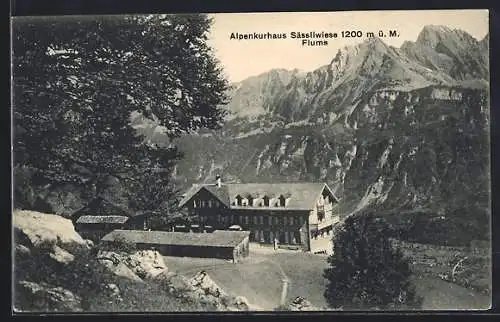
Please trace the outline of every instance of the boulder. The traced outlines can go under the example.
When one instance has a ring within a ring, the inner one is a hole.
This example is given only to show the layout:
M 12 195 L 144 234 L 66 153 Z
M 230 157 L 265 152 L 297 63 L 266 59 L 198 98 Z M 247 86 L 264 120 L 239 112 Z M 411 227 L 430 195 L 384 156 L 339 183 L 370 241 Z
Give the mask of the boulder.
M 30 246 L 46 248 L 50 248 L 55 245 L 59 246 L 66 249 L 66 246 L 81 246 L 89 248 L 84 240 L 75 230 L 73 224 L 70 220 L 57 215 L 47 214 L 34 211 L 22 210 L 17 210 L 13 212 L 13 226 L 16 231 L 18 236 L 21 235 L 25 237 L 25 242 L 29 240 L 29 246 L 26 243 L 15 241 L 30 248 Z
M 75 295 L 71 292 L 61 287 L 54 287 L 45 283 L 36 283 L 28 281 L 20 281 L 17 285 L 16 295 L 20 295 L 25 298 L 24 303 L 29 303 L 33 306 L 29 308 L 17 308 L 23 311 L 35 311 L 68 312 L 78 312 L 82 311 L 81 304 L 81 298 Z
M 302 297 L 296 297 L 288 306 L 288 310 L 293 311 L 317 311 L 322 309 L 313 306 L 309 301 Z
M 106 291 L 108 292 L 110 296 L 118 300 L 119 301 L 123 301 L 123 299 L 121 296 L 121 292 L 119 288 L 116 284 L 112 283 L 108 284 L 106 284 L 105 287 Z
M 242 296 L 235 296 L 229 305 L 228 308 L 230 311 L 246 311 L 252 309 L 252 306 L 251 306 L 246 298 Z
M 86 239 L 84 241 L 88 248 L 93 248 L 94 246 L 94 242 L 92 240 Z
M 63 264 L 67 264 L 73 261 L 75 257 L 70 253 L 56 245 L 56 246 L 53 247 L 52 251 L 49 255 L 50 257 L 58 262 Z
M 16 254 L 17 254 L 24 257 L 30 257 L 31 255 L 31 250 L 27 247 L 23 245 L 19 244 L 16 244 L 15 246 L 15 250 Z
M 210 278 L 206 272 L 200 271 L 190 280 L 190 284 L 195 288 L 194 292 L 199 294 L 206 295 L 211 295 L 215 297 L 223 297 L 228 295 Z
M 163 260 L 163 257 L 157 251 L 147 250 L 143 250 L 130 254 L 124 254 L 111 251 L 99 251 L 97 255 L 97 259 L 116 274 L 118 275 L 127 277 L 134 280 L 152 279 L 161 277 L 168 272 L 168 270 Z
M 162 256 L 159 252 L 151 250 L 142 250 L 128 256 L 127 261 L 127 265 L 139 276 L 143 278 L 155 278 L 161 274 L 168 271 L 167 267 L 164 262 Z
M 107 254 L 107 256 L 98 257 L 98 261 L 111 271 L 115 275 L 127 278 L 135 281 L 142 282 L 142 279 L 138 276 L 119 258 L 117 254 Z

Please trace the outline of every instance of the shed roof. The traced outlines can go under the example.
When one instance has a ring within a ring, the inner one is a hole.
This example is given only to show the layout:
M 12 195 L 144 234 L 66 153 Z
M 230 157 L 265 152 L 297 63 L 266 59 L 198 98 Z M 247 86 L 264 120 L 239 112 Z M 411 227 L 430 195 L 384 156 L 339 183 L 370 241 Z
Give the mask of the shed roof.
M 101 238 L 105 242 L 122 241 L 137 244 L 167 245 L 186 246 L 230 247 L 234 247 L 241 243 L 245 237 L 249 236 L 249 231 L 225 231 L 217 230 L 211 233 L 194 233 L 176 232 L 154 231 L 126 230 L 115 230 Z
M 76 222 L 76 223 L 81 224 L 92 224 L 107 223 L 111 223 L 122 224 L 126 222 L 129 218 L 130 217 L 122 216 L 80 216 Z
M 118 204 L 105 198 L 101 197 L 96 197 L 86 205 L 73 213 L 72 218 L 76 219 L 82 216 L 121 216 L 132 217 L 135 213 L 126 207 L 126 206 Z
M 185 194 L 179 205 L 182 207 L 194 197 L 199 192 L 203 189 L 208 191 L 220 200 L 223 204 L 232 209 L 250 209 L 269 210 L 269 208 L 273 210 L 309 210 L 313 208 L 317 199 L 324 189 L 336 200 L 338 200 L 328 186 L 324 183 L 314 183 L 308 182 L 306 183 L 257 183 L 235 184 L 224 184 L 220 187 L 213 184 L 197 185 L 193 185 Z M 238 196 L 248 199 L 248 195 L 254 198 L 262 198 L 265 196 L 272 198 L 276 198 L 283 196 L 290 199 L 286 207 L 257 207 L 242 206 L 234 205 L 232 201 Z

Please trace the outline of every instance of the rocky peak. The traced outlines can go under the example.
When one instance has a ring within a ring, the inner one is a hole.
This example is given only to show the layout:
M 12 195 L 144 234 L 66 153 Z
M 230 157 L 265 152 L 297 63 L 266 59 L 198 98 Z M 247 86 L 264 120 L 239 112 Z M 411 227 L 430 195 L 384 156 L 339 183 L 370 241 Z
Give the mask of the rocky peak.
M 435 48 L 444 35 L 453 32 L 450 28 L 440 25 L 426 25 L 422 30 L 419 35 L 417 39 L 417 43 L 434 48 Z

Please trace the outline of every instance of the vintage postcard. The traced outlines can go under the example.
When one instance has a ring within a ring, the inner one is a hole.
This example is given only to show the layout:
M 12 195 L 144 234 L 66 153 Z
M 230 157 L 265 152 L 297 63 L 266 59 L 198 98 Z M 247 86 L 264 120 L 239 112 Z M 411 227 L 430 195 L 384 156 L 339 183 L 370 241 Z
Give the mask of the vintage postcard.
M 488 10 L 438 10 L 424 11 L 317 12 L 12 17 L 13 227 L 13 312 L 101 312 L 348 311 L 485 310 L 491 308 L 491 257 L 489 51 Z

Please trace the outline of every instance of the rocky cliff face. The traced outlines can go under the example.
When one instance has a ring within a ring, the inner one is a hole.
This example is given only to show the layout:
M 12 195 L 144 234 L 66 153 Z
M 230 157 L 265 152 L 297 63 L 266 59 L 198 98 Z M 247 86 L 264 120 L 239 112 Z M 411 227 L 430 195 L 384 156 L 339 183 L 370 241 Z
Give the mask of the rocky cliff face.
M 449 28 L 441 26 L 426 26 L 422 31 L 415 42 L 406 42 L 401 49 L 408 57 L 416 61 L 420 64 L 434 71 L 441 71 L 460 81 L 467 80 L 472 78 L 481 79 L 488 79 L 488 38 L 478 41 L 467 33 L 460 30 L 453 30 Z
M 221 132 L 181 138 L 180 143 L 186 153 L 186 159 L 177 167 L 178 179 L 183 184 L 210 179 L 214 171 L 222 171 L 225 181 L 289 181 L 304 180 L 325 181 L 333 187 L 341 198 L 343 212 L 347 213 L 375 205 L 382 208 L 433 209 L 437 211 L 459 207 L 487 209 L 489 205 L 489 148 L 488 37 L 479 41 L 462 31 L 436 26 L 428 26 L 423 29 L 416 42 L 407 42 L 400 48 L 389 47 L 381 39 L 370 39 L 358 45 L 341 49 L 329 64 L 309 73 L 274 71 L 237 84 L 238 94 L 228 107 L 232 112 L 232 117 Z M 247 84 L 261 84 L 257 91 L 255 86 Z

